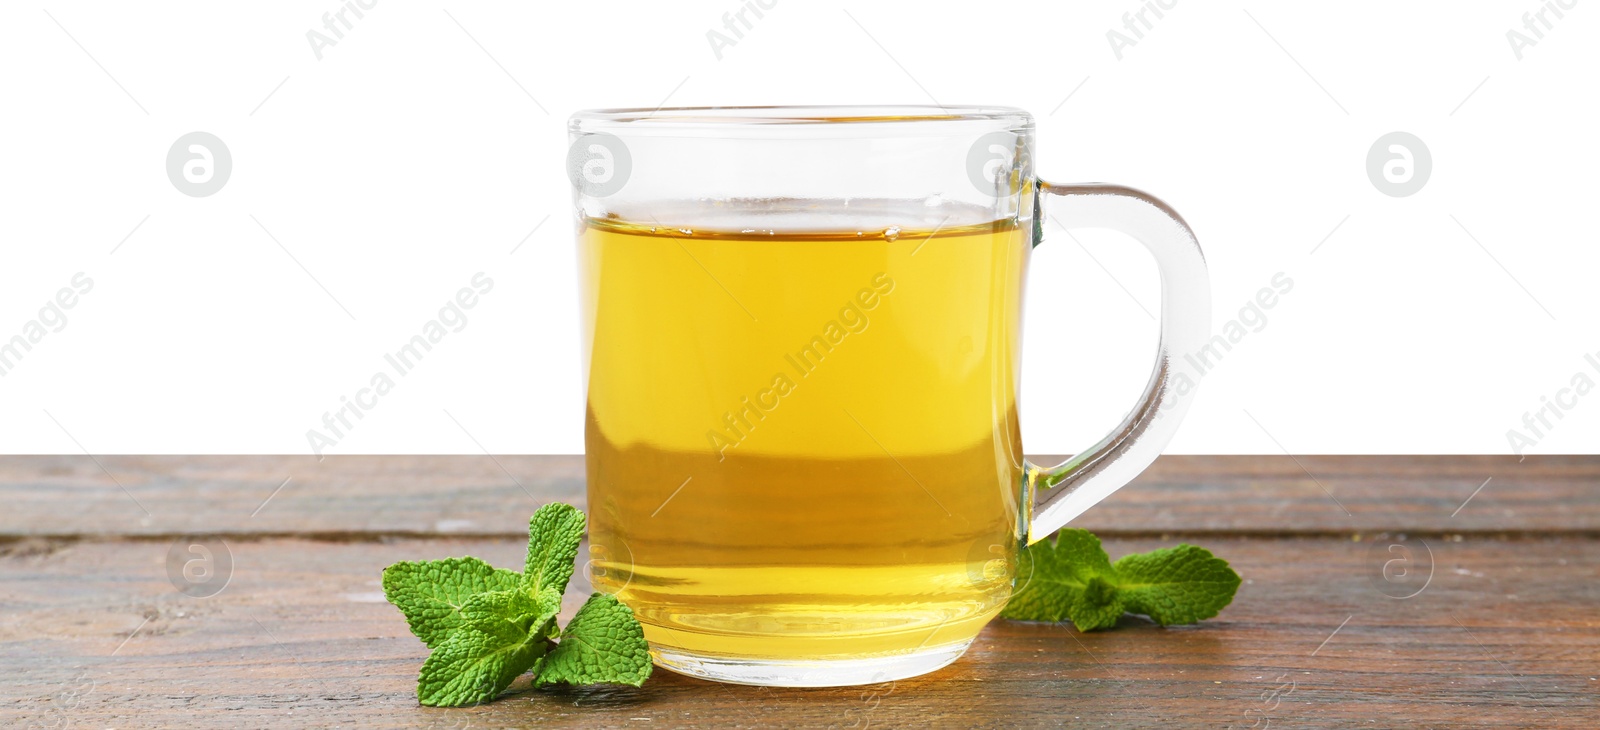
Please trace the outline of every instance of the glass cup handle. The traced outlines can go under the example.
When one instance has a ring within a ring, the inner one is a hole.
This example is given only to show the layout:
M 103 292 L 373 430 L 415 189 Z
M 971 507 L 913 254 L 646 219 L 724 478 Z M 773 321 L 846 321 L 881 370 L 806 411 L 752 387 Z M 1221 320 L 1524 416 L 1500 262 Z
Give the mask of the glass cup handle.
M 1137 476 L 1154 461 L 1175 432 L 1193 398 L 1197 383 L 1188 378 L 1174 382 L 1175 359 L 1197 351 L 1210 336 L 1210 289 L 1204 257 L 1193 232 L 1176 212 L 1157 198 L 1131 188 L 1109 184 L 1055 185 L 1039 180 L 1041 211 L 1070 229 L 1109 228 L 1128 234 L 1147 247 L 1158 265 L 1162 291 L 1160 333 L 1157 360 L 1142 396 L 1120 424 L 1092 448 L 1050 468 L 1026 462 L 1027 503 L 1031 505 L 1026 542 L 1031 544 L 1045 538 Z M 1043 219 L 1036 241 L 1042 240 Z

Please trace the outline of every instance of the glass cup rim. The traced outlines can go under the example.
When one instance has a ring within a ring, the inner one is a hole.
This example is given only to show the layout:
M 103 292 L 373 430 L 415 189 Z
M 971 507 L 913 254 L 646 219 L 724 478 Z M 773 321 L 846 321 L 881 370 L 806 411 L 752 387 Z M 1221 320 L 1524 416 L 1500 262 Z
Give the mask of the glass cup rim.
M 779 126 L 784 127 L 827 127 L 835 129 L 849 125 L 867 126 L 916 124 L 921 125 L 958 122 L 980 122 L 1015 130 L 1033 128 L 1033 117 L 1026 111 L 1017 107 L 977 105 L 778 105 L 774 106 L 720 106 L 586 109 L 573 113 L 569 119 L 569 131 L 580 134 L 620 129 L 662 131 L 712 131 L 720 129 Z

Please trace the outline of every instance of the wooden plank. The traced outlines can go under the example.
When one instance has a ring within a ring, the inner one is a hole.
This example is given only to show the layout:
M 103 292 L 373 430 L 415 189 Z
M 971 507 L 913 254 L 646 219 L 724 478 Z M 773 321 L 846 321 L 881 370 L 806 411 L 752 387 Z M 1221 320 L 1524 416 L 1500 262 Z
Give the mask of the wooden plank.
M 329 457 L 321 461 L 305 456 L 45 456 L 0 458 L 0 498 L 15 506 L 0 515 L 0 535 L 30 536 L 224 534 L 421 534 L 510 535 L 525 531 L 527 516 L 547 501 L 584 502 L 582 457 L 560 456 L 475 457 L 436 456 Z
M 0 561 L 0 660 L 7 668 L 0 686 L 0 726 L 71 723 L 87 727 L 224 726 L 533 727 L 574 725 L 620 727 L 1107 726 L 1491 726 L 1592 727 L 1600 706 L 1600 543 L 1590 538 L 1505 538 L 1471 535 L 1427 543 L 1436 567 L 1421 593 L 1404 600 L 1387 597 L 1373 577 L 1387 555 L 1387 543 L 1320 537 L 1281 538 L 1207 537 L 1203 544 L 1230 560 L 1246 579 L 1233 606 L 1200 626 L 1163 629 L 1129 618 L 1116 630 L 1081 635 L 1066 627 L 996 621 L 957 664 L 923 678 L 867 687 L 807 690 L 716 685 L 659 671 L 644 687 L 535 691 L 519 683 L 510 695 L 483 707 L 442 711 L 416 706 L 412 683 L 426 651 L 380 594 L 379 570 L 392 561 L 474 553 L 504 567 L 521 564 L 521 539 L 384 539 L 339 542 L 282 538 L 229 540 L 236 568 L 226 589 L 209 599 L 177 594 L 165 575 L 166 540 L 59 541 L 32 539 L 10 543 Z M 1147 539 L 1111 539 L 1106 544 L 1113 556 L 1171 543 Z M 586 589 L 581 575 L 568 595 L 568 615 Z
M 1098 531 L 1132 531 L 1185 533 L 1230 532 L 1275 534 L 1404 531 L 1431 533 L 1571 532 L 1591 534 L 1600 532 L 1600 456 L 1529 456 L 1523 462 L 1512 456 L 1163 456 L 1134 482 L 1089 511 L 1075 525 Z
M 0 536 L 171 535 L 200 532 L 264 535 L 514 535 L 523 529 L 527 513 L 551 499 L 582 505 L 584 492 L 581 456 L 435 456 L 329 457 L 321 462 L 306 456 L 100 457 L 46 456 L 0 458 Z M 1600 532 L 1600 456 L 1499 457 L 1495 456 L 1291 457 L 1281 456 L 1165 456 L 1139 478 L 1074 523 L 1104 533 L 1339 534 L 1406 530 L 1423 533 Z

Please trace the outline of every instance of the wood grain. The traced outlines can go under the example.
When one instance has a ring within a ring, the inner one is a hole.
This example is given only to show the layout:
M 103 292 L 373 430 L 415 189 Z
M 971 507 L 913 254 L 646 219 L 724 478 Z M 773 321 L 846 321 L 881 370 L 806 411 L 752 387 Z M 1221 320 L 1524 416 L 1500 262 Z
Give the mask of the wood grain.
M 704 682 L 660 671 L 642 688 L 531 691 L 522 683 L 493 705 L 459 710 L 422 709 L 413 698 L 415 675 L 427 652 L 379 595 L 381 567 L 399 559 L 475 553 L 505 567 L 520 563 L 522 541 L 445 539 L 336 543 L 292 539 L 232 540 L 233 580 L 221 594 L 200 600 L 177 594 L 165 578 L 166 541 L 35 542 L 0 561 L 0 582 L 7 586 L 0 658 L 11 669 L 0 689 L 0 726 L 67 717 L 98 726 L 542 726 L 548 723 L 647 727 L 876 726 L 1229 725 L 1298 725 L 1591 726 L 1600 709 L 1600 544 L 1589 540 L 1513 540 L 1473 537 L 1431 544 L 1437 568 L 1425 591 L 1406 601 L 1386 597 L 1370 581 L 1369 544 L 1328 538 L 1207 540 L 1209 547 L 1235 564 L 1247 581 L 1223 616 L 1195 627 L 1162 629 L 1130 617 L 1116 630 L 1083 634 L 1067 627 L 996 621 L 959 662 L 930 676 L 878 686 L 814 690 L 751 688 Z M 1112 556 L 1162 545 L 1155 540 L 1111 540 Z M 566 609 L 569 617 L 587 586 L 574 584 Z
M 0 458 L 0 535 L 53 536 L 220 534 L 345 536 L 354 534 L 512 536 L 525 529 L 524 513 L 551 499 L 583 504 L 584 492 L 581 456 L 346 456 L 318 460 L 303 456 L 102 457 L 51 456 Z M 1147 534 L 1174 533 L 1341 534 L 1381 531 L 1476 533 L 1565 532 L 1600 534 L 1600 458 L 1584 457 L 1427 456 L 1393 457 L 1163 456 L 1141 477 L 1080 518 L 1075 524 L 1101 532 Z
M 394 561 L 473 554 L 510 568 L 521 563 L 527 516 L 539 503 L 582 500 L 582 462 L 570 457 L 253 457 L 98 457 L 0 458 L 0 667 L 0 727 L 535 727 L 793 727 L 1306 726 L 1595 727 L 1600 705 L 1600 457 L 1383 457 L 1168 457 L 1079 522 L 1103 534 L 1112 557 L 1188 540 L 1229 559 L 1246 581 L 1224 614 L 1197 626 L 1163 629 L 1129 617 L 1115 630 L 1082 635 L 1069 627 L 995 621 L 957 664 L 925 677 L 876 686 L 812 690 L 739 687 L 705 682 L 660 671 L 643 687 L 535 691 L 521 682 L 499 701 L 482 707 L 445 710 L 418 707 L 413 683 L 426 651 L 380 594 L 379 571 Z M 226 590 L 207 599 L 184 596 L 167 580 L 166 556 L 178 534 L 220 533 L 235 564 Z M 1410 550 L 1409 574 L 1383 577 L 1394 544 Z M 567 596 L 569 616 L 588 589 L 580 574 Z

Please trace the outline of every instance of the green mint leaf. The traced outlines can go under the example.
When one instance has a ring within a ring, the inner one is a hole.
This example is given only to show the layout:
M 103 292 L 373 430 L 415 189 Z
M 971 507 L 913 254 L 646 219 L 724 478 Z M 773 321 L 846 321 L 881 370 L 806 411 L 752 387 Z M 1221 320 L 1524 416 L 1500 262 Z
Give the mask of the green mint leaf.
M 529 527 L 530 537 L 525 571 L 523 575 L 524 584 L 537 595 L 548 587 L 558 594 L 563 593 L 574 572 L 579 546 L 586 528 L 586 518 L 582 512 L 567 504 L 551 503 L 539 508 L 531 519 Z
M 460 610 L 470 597 L 480 593 L 513 589 L 520 585 L 523 577 L 514 571 L 498 569 L 476 558 L 463 557 L 431 561 L 394 563 L 383 571 L 382 582 L 387 600 L 403 613 L 413 633 L 430 649 L 442 644 L 461 622 Z
M 651 675 L 652 663 L 642 629 L 629 608 L 610 595 L 594 593 L 561 633 L 560 642 L 538 667 L 536 682 L 540 686 L 555 682 L 575 684 L 593 684 L 604 683 L 640 686 Z
M 548 644 L 543 640 L 516 639 L 464 627 L 458 629 L 442 644 L 433 650 L 419 672 L 417 696 L 422 705 L 454 707 L 484 703 L 498 696 L 519 676 L 535 666 L 545 653 Z
M 418 675 L 417 697 L 424 706 L 460 706 L 493 700 L 519 676 L 532 670 L 539 685 L 557 682 L 580 684 L 613 683 L 640 686 L 653 670 L 642 628 L 629 609 L 611 596 L 592 595 L 563 633 L 555 623 L 586 527 L 585 515 L 569 505 L 556 503 L 541 507 L 530 520 L 529 549 L 524 573 L 498 569 L 476 558 L 466 557 L 432 561 L 395 563 L 383 571 L 385 597 L 403 613 L 412 631 L 432 650 Z
M 420 702 L 428 706 L 459 706 L 487 702 L 500 694 L 520 675 L 536 667 L 545 656 L 550 645 L 547 638 L 555 632 L 555 616 L 560 607 L 560 594 L 552 590 L 542 591 L 537 597 L 520 588 L 487 592 L 472 596 L 460 609 L 460 622 L 431 654 L 419 673 L 417 694 Z
M 1059 532 L 1054 543 L 1043 541 L 1023 549 L 1019 567 L 1019 580 L 1022 584 L 1000 615 L 1007 619 L 1055 622 L 1069 618 L 1081 632 L 1114 626 L 1125 609 L 1116 574 L 1098 538 L 1083 529 L 1067 528 Z
M 560 609 L 561 594 L 547 588 L 536 596 L 520 587 L 509 590 L 493 591 L 478 594 L 469 599 L 461 610 L 462 623 L 466 626 L 490 633 L 513 631 L 526 634 L 542 626 L 544 622 L 554 618 Z
M 1181 543 L 1175 547 L 1124 556 L 1113 566 L 1119 577 L 1119 591 L 1129 612 L 1146 615 L 1162 626 L 1193 623 L 1214 617 L 1231 602 L 1241 582 L 1240 576 L 1222 559 L 1202 548 Z

